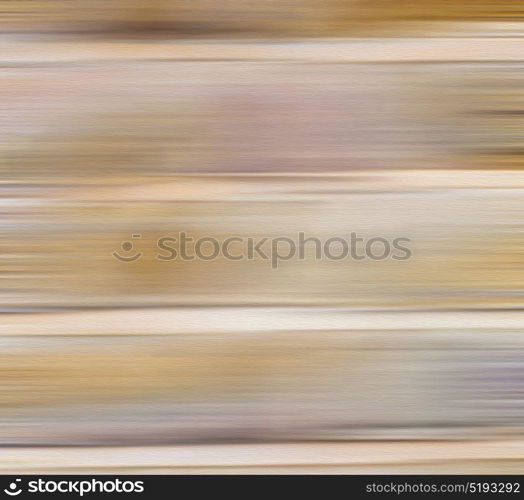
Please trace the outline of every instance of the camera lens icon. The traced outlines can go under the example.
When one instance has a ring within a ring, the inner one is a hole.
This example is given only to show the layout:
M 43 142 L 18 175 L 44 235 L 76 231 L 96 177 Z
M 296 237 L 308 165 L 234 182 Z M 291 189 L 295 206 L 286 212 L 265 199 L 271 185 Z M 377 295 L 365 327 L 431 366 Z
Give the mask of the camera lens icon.
M 122 241 L 120 245 L 121 253 L 115 250 L 112 254 L 113 257 L 122 262 L 132 262 L 137 260 L 143 256 L 142 252 L 137 252 L 133 254 L 132 253 L 134 249 L 134 245 L 132 241 Z M 132 237 L 134 239 L 139 239 L 143 236 L 140 234 L 133 234 Z
M 15 481 L 10 483 L 8 488 L 4 489 L 4 491 L 7 495 L 11 496 L 15 496 L 19 495 L 22 491 L 22 490 L 17 483 L 18 483 L 22 480 L 20 479 L 16 479 Z

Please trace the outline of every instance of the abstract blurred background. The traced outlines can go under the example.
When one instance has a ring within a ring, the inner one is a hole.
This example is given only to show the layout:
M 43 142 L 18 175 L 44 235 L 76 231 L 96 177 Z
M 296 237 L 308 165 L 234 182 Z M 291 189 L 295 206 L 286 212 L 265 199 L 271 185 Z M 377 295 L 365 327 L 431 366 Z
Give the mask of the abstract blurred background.
M 523 0 L 411 0 L 71 0 L 0 0 L 0 473 L 519 473 L 524 462 L 524 222 L 524 129 Z M 295 235 L 299 230 L 324 239 L 356 232 L 365 236 L 409 237 L 413 254 L 408 261 L 288 260 L 274 270 L 261 260 L 157 261 L 154 241 L 181 231 L 220 238 Z M 142 259 L 126 264 L 110 255 L 137 232 Z

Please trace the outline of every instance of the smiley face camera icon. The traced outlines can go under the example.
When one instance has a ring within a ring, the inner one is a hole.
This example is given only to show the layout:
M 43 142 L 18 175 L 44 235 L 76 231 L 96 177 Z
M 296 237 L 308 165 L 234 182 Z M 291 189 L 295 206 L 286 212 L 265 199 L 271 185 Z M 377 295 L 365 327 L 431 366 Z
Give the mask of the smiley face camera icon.
M 125 255 L 122 255 L 116 251 L 112 252 L 112 256 L 120 261 L 125 262 L 131 262 L 135 261 L 144 255 L 140 252 L 132 254 L 134 246 L 132 241 L 122 241 L 120 247 L 121 245 L 121 253 Z M 140 234 L 133 234 L 132 237 L 134 239 L 138 239 L 143 236 Z
M 8 488 L 4 489 L 4 491 L 7 495 L 11 496 L 15 496 L 19 495 L 22 491 L 22 490 L 17 483 L 18 483 L 22 480 L 20 479 L 16 479 L 15 481 L 10 483 Z

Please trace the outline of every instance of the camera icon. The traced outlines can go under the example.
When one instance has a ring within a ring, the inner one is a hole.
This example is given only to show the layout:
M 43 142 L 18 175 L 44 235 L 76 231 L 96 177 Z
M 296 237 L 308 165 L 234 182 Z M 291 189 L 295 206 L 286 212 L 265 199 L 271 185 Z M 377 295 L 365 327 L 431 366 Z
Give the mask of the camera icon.
M 138 252 L 131 254 L 133 252 L 134 248 L 133 242 L 127 240 L 121 242 L 120 246 L 121 248 L 121 252 L 125 255 L 121 255 L 118 251 L 114 251 L 111 255 L 118 260 L 122 262 L 133 262 L 141 258 L 143 254 L 142 252 Z M 134 239 L 139 239 L 143 236 L 140 234 L 133 234 L 132 237 Z

